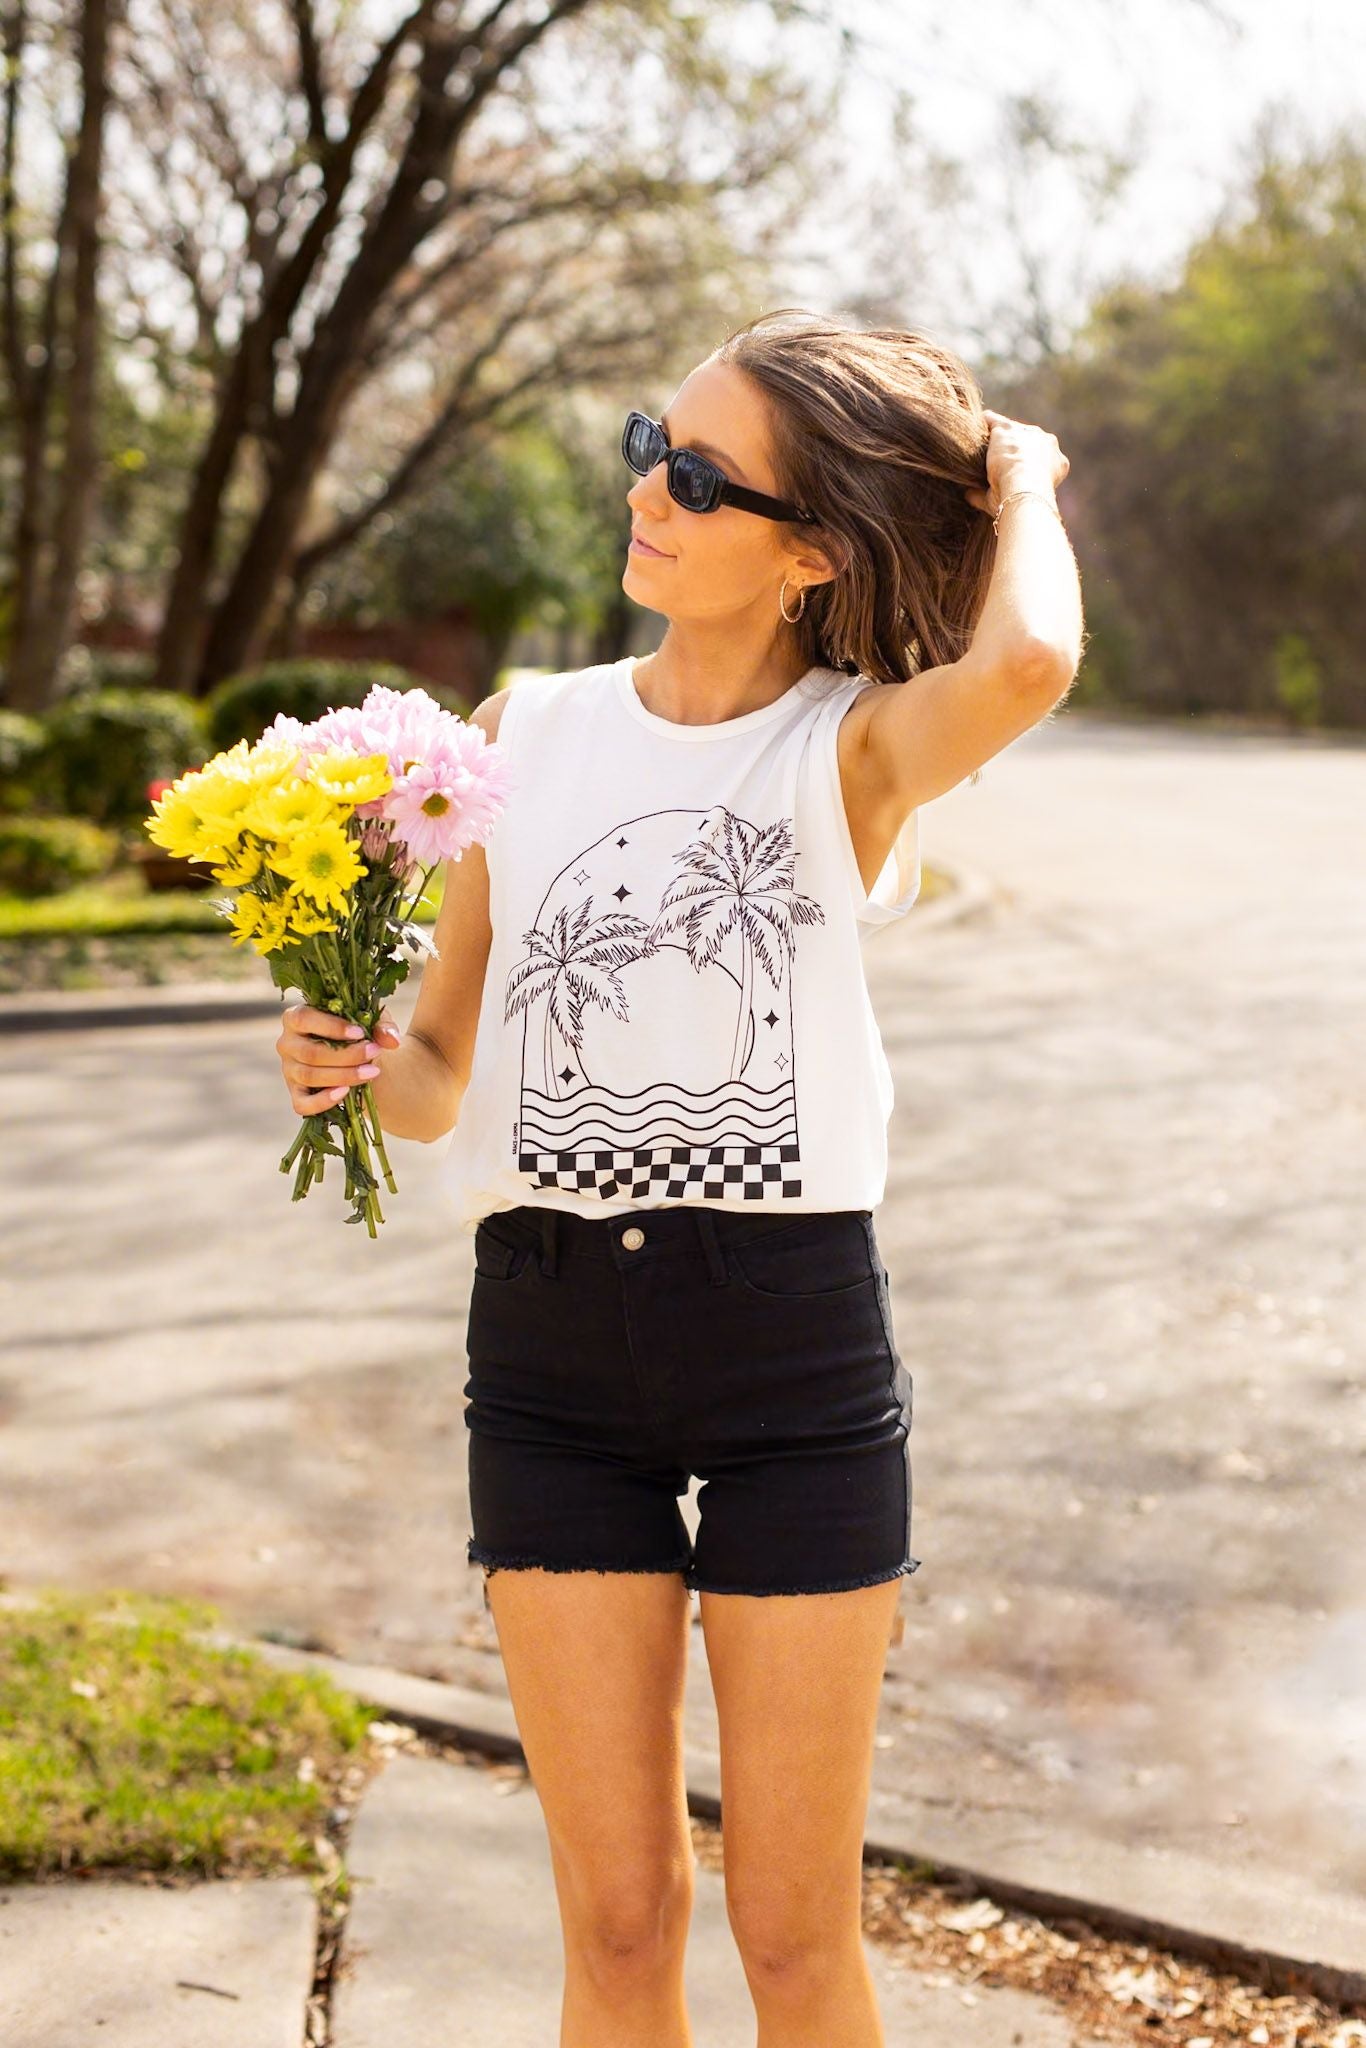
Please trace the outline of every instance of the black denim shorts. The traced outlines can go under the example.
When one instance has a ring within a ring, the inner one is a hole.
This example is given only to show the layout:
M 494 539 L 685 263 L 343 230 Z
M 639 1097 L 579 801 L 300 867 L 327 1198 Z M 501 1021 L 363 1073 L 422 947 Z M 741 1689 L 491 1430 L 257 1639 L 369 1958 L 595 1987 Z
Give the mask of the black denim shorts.
M 912 1380 L 895 1347 L 888 1284 L 869 1210 L 751 1214 L 683 1203 L 595 1219 L 533 1203 L 491 1213 L 477 1226 L 465 1389 L 472 1527 L 468 1561 L 484 1568 L 680 1572 L 693 1590 L 770 1595 L 842 1590 L 909 1575 L 921 1561 L 910 1554 Z M 700 1480 L 695 1550 L 678 1504 L 694 1475 Z

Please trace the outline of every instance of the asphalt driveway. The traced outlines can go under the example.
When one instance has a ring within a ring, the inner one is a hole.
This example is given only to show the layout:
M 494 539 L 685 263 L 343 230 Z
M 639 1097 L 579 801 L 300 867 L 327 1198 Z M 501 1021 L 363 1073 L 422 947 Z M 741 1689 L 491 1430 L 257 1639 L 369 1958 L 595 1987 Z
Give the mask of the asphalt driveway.
M 946 1816 L 988 1847 L 1070 1833 L 1282 1872 L 1331 1889 L 1366 1887 L 1366 972 L 1366 748 L 1102 722 L 1065 713 L 925 812 L 924 848 L 987 877 L 990 905 L 957 927 L 883 933 L 866 955 L 896 1083 L 891 1179 L 878 1220 L 902 1354 L 914 1373 L 915 1574 L 904 1591 L 905 1637 L 890 1658 L 877 1795 L 903 1836 Z M 498 1692 L 503 1678 L 478 1572 L 468 1566 L 462 1388 L 471 1252 L 436 1188 L 440 1147 L 390 1146 L 400 1189 L 377 1243 L 346 1224 L 339 1181 L 295 1206 L 276 1164 L 293 1134 L 268 1020 L 14 1035 L 0 1073 L 6 1168 L 0 1314 L 0 1569 L 17 1587 L 58 1580 L 203 1594 L 235 1624 Z

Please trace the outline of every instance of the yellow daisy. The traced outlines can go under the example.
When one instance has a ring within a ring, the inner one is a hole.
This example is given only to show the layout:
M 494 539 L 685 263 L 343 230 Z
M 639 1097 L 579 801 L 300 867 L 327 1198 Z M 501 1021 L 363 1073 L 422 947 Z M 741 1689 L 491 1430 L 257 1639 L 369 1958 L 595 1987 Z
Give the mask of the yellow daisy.
M 235 946 L 245 943 L 259 927 L 265 905 L 260 897 L 247 891 L 237 899 L 229 918 L 234 935 L 231 943 Z
M 287 902 L 281 901 L 262 904 L 259 922 L 251 941 L 254 951 L 263 955 L 278 949 L 289 942 L 289 920 Z
M 221 883 L 233 887 L 245 887 L 258 878 L 265 864 L 265 857 L 261 847 L 244 837 L 230 853 L 225 862 L 213 870 L 214 878 Z
M 296 778 L 296 764 L 300 751 L 297 745 L 279 741 L 267 741 L 262 739 L 248 752 L 247 765 L 258 785 L 271 781 L 288 781 Z
M 248 806 L 244 815 L 251 829 L 267 840 L 287 844 L 302 832 L 312 831 L 329 822 L 344 823 L 346 814 L 322 791 L 305 780 L 296 777 L 283 784 L 267 789 L 263 788 Z
M 348 891 L 366 872 L 357 847 L 340 824 L 331 821 L 303 833 L 269 855 L 271 867 L 318 904 L 343 909 Z
M 178 857 L 194 858 L 199 856 L 202 843 L 202 822 L 200 814 L 188 792 L 175 784 L 155 801 L 151 817 L 144 822 L 148 836 L 154 844 Z
M 329 797 L 352 808 L 375 800 L 389 791 L 393 785 L 387 756 L 382 753 L 359 757 L 338 748 L 313 758 L 309 766 L 309 780 Z
M 288 922 L 291 935 L 300 938 L 335 930 L 337 926 L 336 914 L 317 907 L 306 897 L 294 893 L 282 899 L 288 911 Z

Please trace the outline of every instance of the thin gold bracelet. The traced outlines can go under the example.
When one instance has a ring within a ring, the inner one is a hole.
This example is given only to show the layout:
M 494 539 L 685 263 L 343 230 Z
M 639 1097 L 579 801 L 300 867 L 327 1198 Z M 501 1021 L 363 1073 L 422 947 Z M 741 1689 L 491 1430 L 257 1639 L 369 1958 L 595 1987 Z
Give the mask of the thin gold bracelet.
M 1060 511 L 1053 499 L 1046 494 L 1035 490 L 1023 489 L 1009 495 L 1002 502 L 993 518 L 993 531 L 998 533 L 1000 520 L 1006 508 L 1018 499 L 1026 497 L 1036 497 L 1045 503 L 1058 519 L 1060 524 L 1064 524 Z

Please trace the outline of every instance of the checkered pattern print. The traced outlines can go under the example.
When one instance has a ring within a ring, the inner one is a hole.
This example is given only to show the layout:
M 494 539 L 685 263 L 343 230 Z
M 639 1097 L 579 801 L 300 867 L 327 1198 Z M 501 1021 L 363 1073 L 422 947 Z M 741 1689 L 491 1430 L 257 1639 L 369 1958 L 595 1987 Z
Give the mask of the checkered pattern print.
M 799 1154 L 798 1144 L 647 1148 L 626 1150 L 578 1150 L 570 1152 L 520 1151 L 517 1170 L 532 1177 L 537 1188 L 554 1187 L 603 1199 L 621 1195 L 637 1198 L 659 1195 L 673 1198 L 762 1200 L 775 1195 L 800 1195 L 802 1187 L 800 1173 L 794 1170 Z

